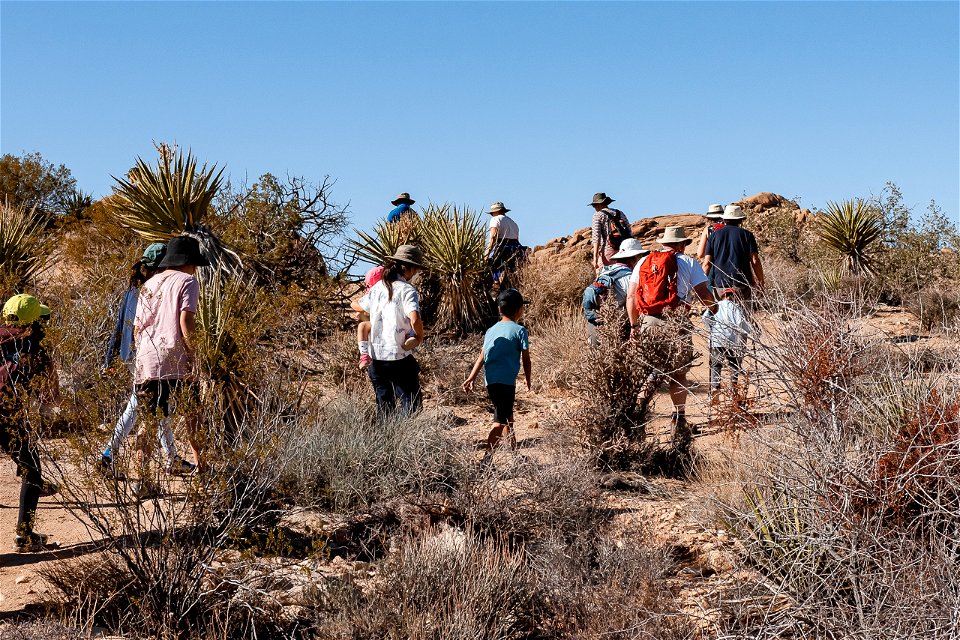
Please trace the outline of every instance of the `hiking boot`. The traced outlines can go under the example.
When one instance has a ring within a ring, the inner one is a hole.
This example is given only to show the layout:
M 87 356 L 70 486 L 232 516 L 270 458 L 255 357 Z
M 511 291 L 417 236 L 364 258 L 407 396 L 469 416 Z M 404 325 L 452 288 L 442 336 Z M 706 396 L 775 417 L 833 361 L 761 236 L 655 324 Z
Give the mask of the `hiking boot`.
M 189 476 L 195 473 L 197 469 L 196 465 L 177 455 L 174 459 L 167 463 L 166 470 L 169 474 L 182 477 Z
M 43 480 L 41 486 L 41 490 L 40 497 L 49 497 L 57 494 L 60 492 L 60 488 L 57 484 L 47 480 Z
M 35 553 L 57 548 L 59 546 L 55 543 L 48 543 L 48 535 L 32 532 L 25 535 L 17 535 L 15 539 L 15 545 L 19 553 Z
M 131 492 L 134 498 L 140 501 L 155 498 L 161 495 L 160 488 L 154 483 L 147 481 L 135 481 L 130 484 Z

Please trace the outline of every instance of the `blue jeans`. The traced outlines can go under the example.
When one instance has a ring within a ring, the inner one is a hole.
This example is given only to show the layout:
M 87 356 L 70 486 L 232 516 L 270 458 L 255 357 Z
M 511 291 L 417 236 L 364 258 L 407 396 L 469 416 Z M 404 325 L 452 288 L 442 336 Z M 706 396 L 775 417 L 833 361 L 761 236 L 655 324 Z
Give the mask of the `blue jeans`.
M 397 361 L 374 360 L 367 368 L 376 396 L 378 408 L 382 414 L 388 414 L 396 410 L 396 401 L 399 399 L 402 410 L 408 413 L 419 410 L 422 405 L 422 396 L 419 378 L 420 368 L 415 358 L 411 355 Z

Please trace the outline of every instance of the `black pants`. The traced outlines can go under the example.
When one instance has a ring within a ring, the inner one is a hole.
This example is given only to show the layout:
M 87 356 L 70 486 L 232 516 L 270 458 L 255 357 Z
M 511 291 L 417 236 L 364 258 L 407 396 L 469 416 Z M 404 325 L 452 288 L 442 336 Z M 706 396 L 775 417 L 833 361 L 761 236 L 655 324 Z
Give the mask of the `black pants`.
M 513 424 L 513 419 L 516 390 L 516 386 L 499 383 L 487 384 L 488 395 L 494 407 L 494 414 L 493 421 L 498 424 Z
M 17 535 L 29 535 L 33 530 L 33 524 L 37 507 L 42 491 L 41 463 L 37 445 L 23 424 L 11 416 L 4 416 L 0 421 L 0 449 L 7 453 L 17 465 L 18 473 L 21 477 L 21 485 L 17 526 Z
M 711 390 L 719 390 L 721 386 L 722 367 L 726 364 L 730 370 L 733 384 L 737 383 L 739 376 L 742 372 L 743 350 L 723 347 L 710 348 L 710 384 Z
M 415 358 L 411 355 L 397 361 L 373 360 L 367 370 L 375 392 L 379 410 L 385 415 L 395 411 L 397 399 L 399 399 L 402 410 L 409 413 L 420 409 L 422 405 L 422 396 L 419 378 L 420 368 Z

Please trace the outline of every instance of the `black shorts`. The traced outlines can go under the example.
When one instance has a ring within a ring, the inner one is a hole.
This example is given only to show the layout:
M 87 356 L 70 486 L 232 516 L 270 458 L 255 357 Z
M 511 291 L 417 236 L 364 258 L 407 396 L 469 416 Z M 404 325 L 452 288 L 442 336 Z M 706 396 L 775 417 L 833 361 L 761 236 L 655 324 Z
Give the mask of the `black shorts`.
M 164 417 L 169 417 L 169 402 L 171 394 L 176 393 L 181 396 L 181 401 L 194 402 L 199 399 L 199 389 L 195 383 L 177 379 L 167 380 L 149 380 L 135 386 L 138 401 L 140 409 L 155 414 L 159 412 Z
M 501 424 L 513 423 L 513 415 L 516 391 L 517 386 L 497 383 L 487 385 L 488 395 L 494 407 L 494 422 Z

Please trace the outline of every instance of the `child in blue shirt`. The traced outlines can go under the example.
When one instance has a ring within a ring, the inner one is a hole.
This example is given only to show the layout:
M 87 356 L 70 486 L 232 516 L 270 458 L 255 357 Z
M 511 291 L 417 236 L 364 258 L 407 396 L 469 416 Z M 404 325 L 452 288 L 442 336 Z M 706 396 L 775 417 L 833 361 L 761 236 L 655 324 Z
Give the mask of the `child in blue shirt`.
M 509 435 L 511 448 L 516 448 L 516 439 L 513 427 L 513 414 L 516 391 L 516 379 L 522 363 L 527 389 L 531 388 L 531 364 L 527 329 L 516 322 L 523 316 L 524 305 L 528 304 L 517 289 L 507 289 L 498 296 L 498 306 L 502 319 L 486 332 L 482 349 L 469 375 L 463 384 L 463 389 L 469 392 L 482 367 L 484 368 L 487 391 L 494 408 L 494 425 L 487 438 L 488 454 L 495 449 L 504 435 Z

